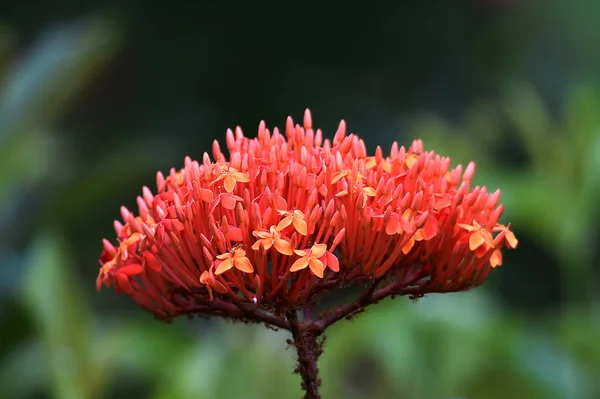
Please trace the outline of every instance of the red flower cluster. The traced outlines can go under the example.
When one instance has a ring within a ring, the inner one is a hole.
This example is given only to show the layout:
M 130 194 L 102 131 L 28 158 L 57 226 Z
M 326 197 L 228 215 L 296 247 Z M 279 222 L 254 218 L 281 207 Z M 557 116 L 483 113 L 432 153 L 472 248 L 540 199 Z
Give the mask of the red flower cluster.
M 114 222 L 119 242 L 116 247 L 105 239 L 97 287 L 112 286 L 161 318 L 194 313 L 224 315 L 227 303 L 242 309 L 252 306 L 281 315 L 316 300 L 327 291 L 346 285 L 377 283 L 385 287 L 390 295 L 461 291 L 475 287 L 486 279 L 492 268 L 502 263 L 501 250 L 505 245 L 514 249 L 518 242 L 509 227 L 497 224 L 504 207 L 498 204 L 500 192 L 488 193 L 485 187 L 469 188 L 476 166 L 450 168 L 450 159 L 423 150 L 422 141 L 416 141 L 407 149 L 393 143 L 388 157 L 378 146 L 374 156 L 367 156 L 364 142 L 355 135 L 346 135 L 346 123 L 342 121 L 332 141 L 324 140 L 320 130 L 313 130 L 311 116 L 307 109 L 303 128 L 288 118 L 284 135 L 275 128 L 272 134 L 261 121 L 256 139 L 245 138 L 240 128 L 227 131 L 226 142 L 230 156 L 228 161 L 215 140 L 213 147 L 214 163 L 206 153 L 201 164 L 186 157 L 184 169 L 172 169 L 168 177 L 157 174 L 157 195 L 144 186 L 142 196 L 138 197 L 138 217 L 123 207 L 121 212 L 124 223 Z

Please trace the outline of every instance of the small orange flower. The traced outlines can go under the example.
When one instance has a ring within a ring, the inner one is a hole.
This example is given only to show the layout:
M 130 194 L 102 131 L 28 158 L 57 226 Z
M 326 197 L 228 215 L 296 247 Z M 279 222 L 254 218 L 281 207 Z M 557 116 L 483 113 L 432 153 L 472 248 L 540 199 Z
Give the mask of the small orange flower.
M 252 233 L 255 237 L 259 239 L 252 245 L 252 250 L 259 250 L 261 243 L 267 252 L 272 246 L 280 253 L 284 255 L 292 255 L 293 251 L 292 247 L 288 241 L 283 238 L 280 233 L 275 226 L 271 226 L 269 231 L 255 231 Z
M 381 148 L 378 146 L 376 150 L 377 156 L 367 157 L 367 161 L 365 167 L 365 168 L 369 170 L 381 166 L 383 170 L 387 173 L 392 173 L 392 163 L 386 159 L 382 157 Z
M 309 267 L 312 273 L 319 278 L 323 278 L 323 274 L 325 267 L 323 263 L 320 259 L 325 255 L 327 248 L 327 244 L 314 244 L 310 249 L 298 250 L 293 250 L 300 258 L 294 262 L 290 269 L 291 272 L 295 272 Z
M 495 249 L 490 258 L 490 264 L 492 268 L 502 265 L 503 260 L 501 251 L 499 249 Z
M 236 182 L 247 183 L 250 181 L 249 177 L 244 173 L 240 172 L 234 168 L 226 165 L 221 169 L 221 175 L 214 180 L 210 185 L 216 184 L 218 182 L 222 180 L 224 189 L 228 193 L 232 193 L 235 187 Z
M 518 241 L 516 237 L 512 231 L 508 229 L 510 229 L 510 224 L 507 226 L 501 225 L 499 224 L 493 228 L 494 233 L 495 232 L 500 232 L 502 233 L 498 236 L 504 238 L 505 241 L 508 247 L 513 249 L 517 247 L 518 243 Z
M 376 190 L 371 187 L 358 187 L 358 191 L 360 191 L 360 207 L 363 208 L 365 207 L 368 199 L 368 197 L 375 197 L 377 193 Z M 346 189 L 336 193 L 337 198 L 338 197 L 342 197 L 348 195 L 349 193 L 347 189 Z
M 351 171 L 347 169 L 342 169 L 334 176 L 330 183 L 332 185 L 336 183 L 340 180 L 345 177 L 349 174 L 351 173 Z
M 471 251 L 475 251 L 482 245 L 485 243 L 489 248 L 494 248 L 494 241 L 491 233 L 478 223 L 477 221 L 473 220 L 472 225 L 466 224 L 458 224 L 457 226 L 466 230 L 470 232 L 469 237 L 469 247 Z
M 518 241 L 513 232 L 509 230 L 510 224 L 506 226 L 499 224 L 493 228 L 493 232 L 501 232 L 494 239 L 494 246 L 500 249 L 502 245 L 505 241 L 507 247 L 515 249 L 518 246 Z M 503 261 L 502 251 L 499 249 L 495 249 L 490 258 L 490 264 L 493 268 L 502 265 Z
M 307 235 L 307 224 L 304 219 L 305 217 L 304 213 L 298 210 L 294 210 L 293 212 L 278 210 L 280 215 L 285 215 L 283 219 L 279 223 L 276 228 L 277 231 L 281 231 L 292 224 L 295 230 L 302 235 Z
M 216 278 L 211 266 L 211 269 L 208 271 L 204 271 L 199 279 L 200 283 L 205 285 L 209 294 L 210 301 L 213 301 L 214 299 L 212 290 L 214 289 L 217 293 L 223 294 L 227 293 L 227 288 L 220 282 Z
M 215 203 L 215 208 L 219 203 L 226 209 L 231 210 L 235 209 L 236 203 L 244 200 L 240 197 L 229 193 L 222 193 L 220 194 L 219 194 Z
M 250 273 L 255 272 L 250 261 L 246 256 L 246 252 L 241 248 L 238 247 L 233 250 L 233 252 L 228 252 L 217 256 L 217 260 L 215 264 L 216 269 L 214 274 L 219 275 L 225 272 L 235 266 L 239 270 L 245 273 Z

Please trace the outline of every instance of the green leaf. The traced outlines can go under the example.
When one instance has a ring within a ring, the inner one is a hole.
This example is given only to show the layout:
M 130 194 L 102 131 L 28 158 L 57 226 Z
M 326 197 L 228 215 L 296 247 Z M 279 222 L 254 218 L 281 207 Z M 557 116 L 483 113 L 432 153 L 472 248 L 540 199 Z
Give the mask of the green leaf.
M 2 398 L 30 398 L 41 391 L 48 383 L 47 371 L 43 364 L 43 353 L 38 340 L 29 340 L 15 347 L 11 348 L 10 352 L 2 357 L 2 361 L 0 365 L 0 387 L 2 387 Z
M 600 109 L 600 99 L 598 91 L 595 86 L 588 84 L 581 84 L 574 87 L 567 92 L 565 103 L 565 125 L 566 133 L 570 135 L 573 139 L 573 144 L 571 150 L 581 155 L 585 154 L 594 140 L 598 135 L 598 129 L 600 126 L 600 115 L 598 112 Z
M 553 169 L 549 159 L 548 154 L 551 150 L 548 141 L 548 134 L 552 133 L 552 122 L 544 103 L 538 94 L 532 86 L 527 84 L 519 84 L 513 86 L 509 92 L 507 109 L 508 115 L 515 125 L 519 137 L 532 158 L 533 163 L 538 171 Z
M 94 378 L 90 354 L 91 340 L 91 314 L 79 281 L 75 274 L 72 262 L 69 256 L 68 247 L 57 231 L 43 231 L 37 236 L 30 249 L 30 260 L 22 291 L 22 298 L 37 327 L 45 348 L 47 367 L 51 374 L 54 397 L 64 399 L 94 398 L 100 391 L 92 383 Z
M 15 136 L 0 146 L 0 203 L 5 203 L 14 190 L 19 184 L 25 185 L 41 178 L 49 172 L 50 158 L 53 156 L 54 148 L 51 138 L 47 135 L 43 135 L 35 133 Z
M 285 350 L 287 334 L 268 330 L 259 325 L 249 325 L 225 323 L 219 323 L 201 336 L 197 341 L 189 341 L 185 350 L 177 352 L 177 356 L 171 358 L 168 368 L 164 369 L 152 398 L 158 399 L 177 398 L 242 398 L 254 399 L 279 397 L 283 398 L 300 396 L 300 376 L 293 374 L 295 353 L 292 348 Z
M 39 130 L 45 127 L 63 112 L 68 103 L 112 55 L 119 45 L 119 30 L 113 21 L 105 18 L 92 18 L 61 25 L 44 32 L 25 58 L 14 64 L 13 69 L 8 72 L 4 78 L 5 83 L 0 92 L 0 144 L 11 135 Z

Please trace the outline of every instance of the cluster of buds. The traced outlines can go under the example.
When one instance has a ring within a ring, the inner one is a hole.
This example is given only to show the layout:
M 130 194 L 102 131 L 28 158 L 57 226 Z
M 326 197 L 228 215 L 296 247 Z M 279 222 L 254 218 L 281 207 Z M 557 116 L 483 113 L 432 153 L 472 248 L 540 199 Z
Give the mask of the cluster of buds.
M 169 319 L 182 314 L 214 315 L 277 324 L 269 315 L 283 315 L 314 303 L 326 292 L 350 285 L 361 285 L 376 288 L 386 295 L 421 295 L 468 290 L 482 283 L 494 267 L 502 264 L 502 247 L 516 248 L 517 240 L 509 227 L 498 223 L 504 207 L 499 204 L 500 191 L 489 193 L 485 187 L 470 187 L 476 165 L 451 169 L 450 159 L 425 150 L 419 139 L 406 149 L 394 142 L 387 157 L 379 146 L 373 156 L 368 156 L 364 142 L 355 135 L 346 133 L 346 123 L 342 121 L 332 140 L 324 139 L 321 131 L 313 129 L 311 114 L 307 109 L 302 127 L 288 118 L 284 135 L 275 127 L 271 133 L 262 121 L 256 138 L 246 138 L 239 127 L 226 133 L 228 160 L 215 140 L 212 150 L 213 160 L 205 153 L 201 163 L 186 158 L 183 170 L 170 170 L 168 177 L 158 172 L 156 195 L 145 186 L 139 199 L 137 215 L 122 207 L 123 223 L 116 221 L 117 246 L 105 239 L 97 287 L 112 286 L 160 318 Z

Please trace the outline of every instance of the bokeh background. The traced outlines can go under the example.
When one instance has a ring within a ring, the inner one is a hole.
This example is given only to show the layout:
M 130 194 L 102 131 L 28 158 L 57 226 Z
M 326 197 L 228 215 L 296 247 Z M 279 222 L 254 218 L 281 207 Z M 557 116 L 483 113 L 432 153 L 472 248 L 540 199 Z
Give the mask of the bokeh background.
M 97 293 L 94 285 L 102 237 L 114 238 L 112 224 L 122 203 L 132 209 L 143 185 L 154 187 L 155 171 L 182 166 L 186 154 L 198 159 L 230 127 L 241 126 L 252 136 L 262 118 L 271 126 L 283 126 L 288 114 L 300 120 L 304 109 L 310 106 L 316 124 L 331 138 L 341 117 L 347 120 L 350 130 L 362 136 L 372 152 L 377 144 L 387 149 L 394 139 L 406 145 L 419 136 L 429 148 L 451 156 L 456 163 L 478 162 L 477 182 L 502 190 L 506 221 L 511 221 L 521 243 L 483 287 L 467 293 L 428 296 L 414 304 L 404 297 L 382 302 L 352 322 L 341 322 L 330 329 L 321 367 L 324 398 L 599 399 L 600 393 L 599 241 L 600 193 L 600 2 L 485 0 L 454 2 L 215 2 L 178 2 L 160 6 L 141 1 L 117 2 L 54 0 L 43 2 L 2 2 L 0 19 L 0 398 L 217 398 L 270 399 L 300 397 L 299 378 L 292 373 L 294 352 L 286 349 L 285 334 L 251 326 L 195 319 L 164 325 L 110 290 Z

